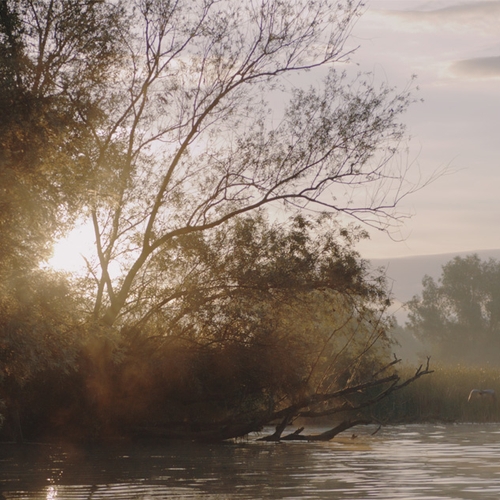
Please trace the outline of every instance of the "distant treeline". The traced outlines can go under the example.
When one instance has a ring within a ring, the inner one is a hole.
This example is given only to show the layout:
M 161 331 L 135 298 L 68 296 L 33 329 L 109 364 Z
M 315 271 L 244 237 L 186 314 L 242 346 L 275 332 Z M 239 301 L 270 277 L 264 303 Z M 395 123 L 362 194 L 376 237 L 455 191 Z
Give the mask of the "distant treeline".
M 432 357 L 452 365 L 460 363 L 464 364 L 482 365 L 487 363 L 493 366 L 498 364 L 498 354 L 500 347 L 500 262 L 494 259 L 483 261 L 475 254 L 464 257 L 456 257 L 443 266 L 441 276 L 436 280 L 429 276 L 424 276 L 422 282 L 422 293 L 407 303 L 409 314 L 406 326 L 408 331 L 425 344 Z

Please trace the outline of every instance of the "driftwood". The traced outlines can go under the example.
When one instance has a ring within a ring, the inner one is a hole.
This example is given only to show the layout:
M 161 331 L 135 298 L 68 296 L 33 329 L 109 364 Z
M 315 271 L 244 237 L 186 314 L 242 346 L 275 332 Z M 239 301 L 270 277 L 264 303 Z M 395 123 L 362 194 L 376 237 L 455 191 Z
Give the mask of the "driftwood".
M 292 433 L 282 437 L 281 440 L 303 440 L 308 439 L 304 436 L 300 435 L 303 430 L 306 429 L 303 427 L 301 427 L 297 429 Z
M 430 357 L 428 357 L 425 368 L 421 364 L 414 375 L 403 381 L 395 374 L 342 389 L 336 392 L 323 394 L 316 394 L 287 408 L 277 412 L 273 415 L 273 419 L 281 419 L 273 434 L 260 438 L 260 441 L 300 440 L 319 441 L 328 441 L 341 432 L 357 425 L 372 423 L 366 420 L 347 420 L 330 430 L 318 435 L 301 436 L 302 428 L 289 435 L 282 437 L 282 433 L 288 425 L 292 423 L 293 419 L 298 417 L 309 418 L 332 416 L 341 412 L 359 410 L 370 406 L 385 398 L 390 394 L 402 389 L 419 378 L 434 371 L 429 369 Z M 347 401 L 340 405 L 321 410 L 311 409 L 319 403 L 325 403 L 342 398 L 348 395 L 362 392 L 367 389 L 389 384 L 386 388 L 373 397 L 353 406 Z M 377 373 L 377 376 L 387 368 L 401 361 L 397 358 Z
M 288 435 L 282 437 L 281 440 L 286 441 L 293 441 L 297 440 L 306 441 L 329 441 L 342 432 L 352 427 L 359 425 L 366 425 L 372 422 L 365 420 L 356 420 L 352 421 L 348 420 L 341 423 L 335 427 L 329 430 L 319 434 L 307 435 L 301 435 L 301 433 L 304 429 L 303 427 L 298 429 L 294 432 Z

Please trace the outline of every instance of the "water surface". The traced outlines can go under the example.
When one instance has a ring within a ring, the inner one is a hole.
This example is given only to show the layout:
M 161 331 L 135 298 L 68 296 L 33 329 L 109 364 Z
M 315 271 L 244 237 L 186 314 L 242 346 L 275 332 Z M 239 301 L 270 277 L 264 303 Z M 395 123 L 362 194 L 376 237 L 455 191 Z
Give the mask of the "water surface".
M 278 444 L 257 442 L 253 439 L 236 443 L 205 445 L 189 443 L 134 445 L 82 448 L 41 445 L 0 445 L 0 489 L 5 499 L 145 499 L 364 499 L 500 499 L 500 424 L 468 425 L 420 425 L 385 427 L 372 437 L 373 427 L 355 428 L 356 437 L 352 440 L 350 432 L 327 443 L 287 442 Z

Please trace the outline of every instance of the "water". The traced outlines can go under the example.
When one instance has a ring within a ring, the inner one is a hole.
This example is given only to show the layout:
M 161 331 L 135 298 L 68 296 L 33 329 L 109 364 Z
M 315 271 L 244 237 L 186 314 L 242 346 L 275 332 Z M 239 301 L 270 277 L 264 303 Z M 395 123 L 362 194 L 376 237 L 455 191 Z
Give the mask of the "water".
M 43 445 L 0 445 L 0 489 L 5 499 L 79 500 L 84 499 L 273 499 L 405 499 L 500 499 L 500 424 L 468 425 L 420 425 L 385 427 L 372 437 L 373 427 L 353 429 L 358 437 L 350 438 L 351 432 L 328 443 L 291 442 L 278 444 L 257 442 L 252 439 L 238 443 L 203 445 L 190 443 L 134 445 L 84 449 Z

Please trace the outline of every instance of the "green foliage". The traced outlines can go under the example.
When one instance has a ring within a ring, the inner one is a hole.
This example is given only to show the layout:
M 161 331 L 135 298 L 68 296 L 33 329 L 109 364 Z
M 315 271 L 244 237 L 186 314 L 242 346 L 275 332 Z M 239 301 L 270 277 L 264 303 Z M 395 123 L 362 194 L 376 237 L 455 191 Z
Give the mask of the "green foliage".
M 317 220 L 297 217 L 288 224 L 269 225 L 263 215 L 239 218 L 219 229 L 200 235 L 179 238 L 174 249 L 159 253 L 149 269 L 151 279 L 145 279 L 135 304 L 131 301 L 130 308 L 149 312 L 144 316 L 137 316 L 136 324 L 122 327 L 124 357 L 119 373 L 128 380 L 113 392 L 121 396 L 110 406 L 121 413 L 115 420 L 123 421 L 127 401 L 139 401 L 134 418 L 147 418 L 158 423 L 183 421 L 185 426 L 201 427 L 212 422 L 253 422 L 300 402 L 299 408 L 309 407 L 308 399 L 311 395 L 325 394 L 362 381 L 381 368 L 388 358 L 389 344 L 386 333 L 389 323 L 382 317 L 388 303 L 381 280 L 371 282 L 364 263 L 350 246 L 357 238 L 355 231 L 340 230 L 328 217 Z M 335 408 L 337 401 L 321 404 L 322 411 Z M 155 308 L 141 302 L 154 299 Z M 139 380 L 134 382 L 130 376 L 139 373 Z M 153 278 L 169 276 L 164 282 Z
M 496 352 L 500 345 L 500 295 L 499 291 L 500 273 L 500 263 L 492 259 L 486 262 L 481 261 L 477 255 L 470 255 L 466 257 L 456 257 L 445 265 L 438 283 L 428 276 L 424 277 L 422 297 L 416 297 L 408 303 L 410 313 L 408 325 L 421 339 L 431 344 L 440 358 L 444 360 L 461 360 L 480 364 L 485 362 L 498 363 Z
M 19 438 L 18 424 L 12 422 L 12 418 L 18 419 L 21 402 L 26 397 L 30 384 L 39 377 L 44 378 L 46 373 L 56 373 L 60 380 L 76 369 L 83 333 L 74 297 L 65 278 L 46 271 L 38 270 L 30 272 L 1 272 L 0 295 L 0 400 L 4 401 L 10 417 L 10 430 L 15 437 Z M 37 394 L 36 400 L 40 410 L 45 403 L 47 394 L 53 391 L 52 387 L 46 386 L 43 392 Z
M 17 383 L 15 393 L 6 382 L 2 393 L 19 406 L 25 436 L 56 432 L 73 437 L 102 437 L 154 428 L 168 429 L 169 434 L 181 436 L 223 429 L 238 436 L 235 424 L 254 430 L 285 411 L 295 415 L 301 411 L 331 413 L 351 398 L 329 396 L 347 386 L 355 386 L 369 380 L 387 364 L 390 346 L 386 332 L 391 323 L 383 317 L 387 302 L 382 279 L 372 281 L 352 245 L 358 237 L 355 229 L 341 229 L 329 218 L 309 219 L 297 216 L 287 224 L 269 224 L 263 214 L 239 218 L 224 227 L 204 234 L 179 238 L 175 248 L 157 256 L 130 306 L 129 320 L 119 330 L 93 324 L 78 326 L 77 317 L 65 317 L 65 310 L 76 311 L 60 282 L 61 289 L 39 286 L 40 296 L 30 296 L 8 315 L 3 330 L 5 347 L 17 355 L 4 361 L 4 372 Z M 156 266 L 169 272 L 167 281 L 159 280 Z M 353 407 L 364 400 L 361 391 L 352 397 Z M 40 399 L 48 390 L 52 396 Z
M 95 123 L 99 120 L 102 89 L 109 81 L 111 63 L 117 59 L 119 40 L 117 27 L 124 23 L 120 4 L 90 1 L 54 0 L 49 1 L 5 0 L 0 3 L 0 346 L 0 377 L 1 391 L 8 408 L 17 407 L 22 388 L 35 377 L 52 370 L 62 376 L 75 367 L 81 330 L 80 304 L 86 300 L 82 297 L 77 298 L 64 278 L 40 269 L 40 264 L 49 256 L 54 236 L 64 232 L 76 211 L 81 207 L 82 196 L 88 197 L 88 179 L 92 174 L 88 164 L 82 160 L 81 151 L 88 147 L 91 131 L 82 122 Z

